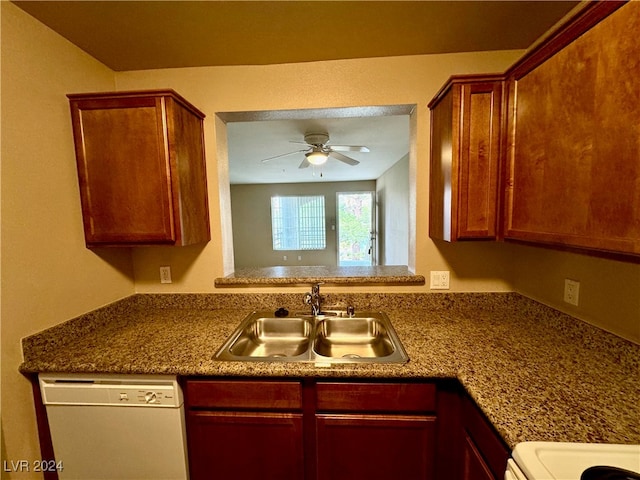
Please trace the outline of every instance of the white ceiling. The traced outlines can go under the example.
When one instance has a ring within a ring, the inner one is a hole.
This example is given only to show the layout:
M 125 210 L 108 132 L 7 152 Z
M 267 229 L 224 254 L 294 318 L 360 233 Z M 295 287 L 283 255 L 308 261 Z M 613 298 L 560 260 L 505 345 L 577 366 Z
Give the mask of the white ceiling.
M 297 183 L 322 181 L 375 180 L 409 152 L 409 115 L 412 105 L 373 109 L 376 116 L 366 115 L 362 108 L 321 110 L 301 110 L 292 115 L 290 111 L 277 115 L 278 119 L 251 121 L 233 121 L 227 123 L 230 184 L 266 183 Z M 359 161 L 359 165 L 351 166 L 330 157 L 325 165 L 318 167 L 298 168 L 305 157 L 302 151 L 308 147 L 303 143 L 305 133 L 328 133 L 330 137 L 329 145 L 355 145 L 368 147 L 371 152 L 341 152 Z M 265 159 L 290 152 L 297 153 L 261 162 Z
M 323 1 L 225 1 L 221 0 L 103 1 L 11 0 L 19 7 L 115 71 L 225 65 L 259 65 L 345 59 L 490 50 L 525 49 L 577 5 L 578 1 L 482 1 L 420 1 Z M 255 115 L 227 115 L 231 183 L 326 181 L 352 179 L 375 179 L 409 151 L 408 112 L 374 112 L 315 111 L 265 112 Z M 292 155 L 261 164 L 260 159 L 296 150 L 306 132 L 327 131 L 333 144 L 366 145 L 371 153 L 348 153 L 362 163 L 352 167 L 332 159 L 321 170 L 297 169 L 304 155 Z

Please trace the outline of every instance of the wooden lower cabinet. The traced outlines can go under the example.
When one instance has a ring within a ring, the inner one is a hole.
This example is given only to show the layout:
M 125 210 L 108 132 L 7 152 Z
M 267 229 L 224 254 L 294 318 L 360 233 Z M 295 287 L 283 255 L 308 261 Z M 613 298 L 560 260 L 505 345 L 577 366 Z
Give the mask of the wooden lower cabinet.
M 301 413 L 268 413 L 192 411 L 188 413 L 189 436 L 190 480 L 198 480 L 227 478 L 232 479 L 274 478 L 285 480 L 299 480 L 304 478 L 303 433 Z
M 464 396 L 461 400 L 461 417 L 463 429 L 463 467 L 462 480 L 500 480 L 504 477 L 507 461 L 510 456 L 510 451 L 488 421 L 468 397 Z
M 326 480 L 392 478 L 423 480 L 433 479 L 435 472 L 436 417 L 436 384 L 428 383 L 361 382 L 348 381 L 344 382 L 318 381 L 316 386 L 315 425 L 317 480 Z
M 190 480 L 210 480 L 224 478 L 239 480 L 254 480 L 258 478 L 275 478 L 285 480 L 299 480 L 305 478 L 303 413 L 302 408 L 302 386 L 300 381 L 292 380 L 186 380 L 184 385 L 187 427 L 187 439 L 189 459 Z
M 354 480 L 387 479 L 420 480 L 497 480 L 503 477 L 509 451 L 479 410 L 459 387 L 450 383 L 347 380 L 335 381 L 315 379 L 290 380 L 206 379 L 185 379 L 184 385 L 190 472 L 191 480 L 230 478 L 237 480 L 264 478 L 300 480 Z
M 467 435 L 465 435 L 463 449 L 463 472 L 462 476 L 463 480 L 496 480 L 490 469 L 487 465 L 482 455 L 471 438 Z
M 316 416 L 317 452 L 317 480 L 349 480 L 387 478 L 425 480 L 434 478 L 434 458 L 436 417 L 432 416 L 379 415 L 340 415 L 320 414 Z

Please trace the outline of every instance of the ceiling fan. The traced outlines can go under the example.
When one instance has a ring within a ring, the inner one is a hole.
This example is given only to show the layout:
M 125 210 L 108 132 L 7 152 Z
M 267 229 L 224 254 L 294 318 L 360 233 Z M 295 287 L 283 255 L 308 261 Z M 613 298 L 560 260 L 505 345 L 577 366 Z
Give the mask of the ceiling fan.
M 305 158 L 298 167 L 301 168 L 306 168 L 312 165 L 317 166 L 322 165 L 331 157 L 352 166 L 359 165 L 359 161 L 345 155 L 339 152 L 369 152 L 370 150 L 365 146 L 341 145 L 328 145 L 330 140 L 328 133 L 307 133 L 304 137 L 304 142 L 291 142 L 294 143 L 302 143 L 307 145 L 307 148 L 274 156 L 261 160 L 262 164 L 275 159 L 304 152 Z

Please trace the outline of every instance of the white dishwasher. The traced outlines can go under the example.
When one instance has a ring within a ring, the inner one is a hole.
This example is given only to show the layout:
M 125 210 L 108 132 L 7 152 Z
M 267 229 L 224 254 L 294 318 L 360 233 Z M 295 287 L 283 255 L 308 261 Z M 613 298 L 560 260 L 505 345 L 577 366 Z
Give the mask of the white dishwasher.
M 175 376 L 143 375 L 40 374 L 39 379 L 43 403 L 46 408 L 56 462 L 62 468 L 58 473 L 60 480 L 188 480 L 188 472 L 183 397 Z

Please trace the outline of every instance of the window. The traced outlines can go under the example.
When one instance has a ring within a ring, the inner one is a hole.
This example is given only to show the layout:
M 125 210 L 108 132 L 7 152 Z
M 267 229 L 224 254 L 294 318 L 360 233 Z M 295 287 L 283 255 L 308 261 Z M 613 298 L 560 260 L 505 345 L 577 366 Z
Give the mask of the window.
M 273 245 L 273 250 L 319 250 L 326 248 L 325 225 L 325 213 L 324 196 L 271 196 L 272 233 Z

